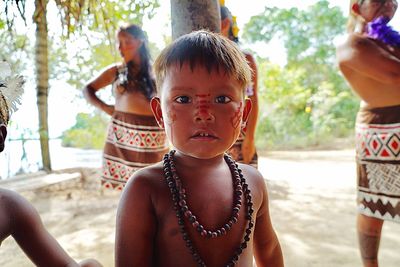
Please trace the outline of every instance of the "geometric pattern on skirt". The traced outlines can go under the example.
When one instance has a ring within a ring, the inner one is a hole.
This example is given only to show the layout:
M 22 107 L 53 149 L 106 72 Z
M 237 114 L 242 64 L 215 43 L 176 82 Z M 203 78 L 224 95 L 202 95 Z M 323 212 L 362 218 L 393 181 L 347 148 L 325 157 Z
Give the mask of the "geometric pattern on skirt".
M 242 146 L 245 136 L 244 130 L 243 132 L 242 130 L 237 140 L 236 141 L 227 152 L 236 162 L 243 163 Z M 248 165 L 250 165 L 256 168 L 258 168 L 258 156 L 256 151 L 253 157 Z
M 153 116 L 138 115 L 116 111 L 113 116 L 108 128 L 106 142 L 103 153 L 103 170 L 101 179 L 102 187 L 122 190 L 128 180 L 135 171 L 142 168 L 161 161 L 164 154 L 168 152 L 168 144 L 164 130 L 158 126 Z
M 358 186 L 357 203 L 358 201 L 358 211 L 362 214 L 384 220 L 388 220 L 400 222 L 400 122 L 400 106 L 367 110 L 361 110 L 358 119 L 356 126 L 356 150 L 357 164 Z M 365 119 L 367 123 L 363 122 L 359 118 Z M 385 121 L 381 123 L 382 117 Z
M 365 160 L 399 160 L 400 150 L 400 123 L 398 123 L 385 125 L 373 124 L 368 125 L 364 124 L 356 124 L 356 140 L 361 140 L 357 144 L 356 150 L 358 154 L 357 156 Z
M 365 162 L 363 165 L 366 169 L 368 182 L 368 186 L 364 188 L 361 184 L 358 188 L 358 199 L 359 211 L 365 215 L 375 217 L 384 220 L 389 220 L 397 222 L 400 222 L 400 181 L 399 177 L 400 171 L 400 165 Z

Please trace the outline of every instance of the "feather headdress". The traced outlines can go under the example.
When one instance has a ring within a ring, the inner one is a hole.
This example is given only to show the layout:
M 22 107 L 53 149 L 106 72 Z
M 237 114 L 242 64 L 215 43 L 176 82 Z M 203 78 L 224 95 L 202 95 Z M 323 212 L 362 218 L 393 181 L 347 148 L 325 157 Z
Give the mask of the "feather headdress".
M 3 61 L 4 62 L 0 62 L 0 123 L 8 124 L 11 114 L 17 110 L 19 106 L 16 104 L 21 104 L 20 100 L 23 93 L 24 78 L 19 75 L 13 75 L 10 67 L 8 63 Z

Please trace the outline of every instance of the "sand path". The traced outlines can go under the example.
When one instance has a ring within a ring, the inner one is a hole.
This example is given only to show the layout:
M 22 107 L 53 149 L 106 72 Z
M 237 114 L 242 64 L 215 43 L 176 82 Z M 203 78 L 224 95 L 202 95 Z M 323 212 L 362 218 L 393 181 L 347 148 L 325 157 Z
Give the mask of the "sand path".
M 260 158 L 260 169 L 267 181 L 270 198 L 270 207 L 273 223 L 281 243 L 287 267 L 350 267 L 361 266 L 358 251 L 355 224 L 355 178 L 354 155 L 352 150 L 335 151 L 270 152 Z M 96 179 L 97 169 L 85 169 L 86 181 L 53 186 L 31 192 L 21 193 L 28 198 L 39 211 L 48 230 L 52 233 L 71 256 L 78 260 L 90 257 L 96 258 L 107 267 L 113 266 L 113 249 L 116 208 L 118 204 L 118 194 L 100 194 Z M 384 226 L 380 254 L 381 267 L 399 266 L 400 254 L 397 250 L 400 246 L 400 225 L 392 222 L 386 222 Z M 0 267 L 16 267 L 33 266 L 12 239 L 8 238 L 3 243 L 0 249 Z

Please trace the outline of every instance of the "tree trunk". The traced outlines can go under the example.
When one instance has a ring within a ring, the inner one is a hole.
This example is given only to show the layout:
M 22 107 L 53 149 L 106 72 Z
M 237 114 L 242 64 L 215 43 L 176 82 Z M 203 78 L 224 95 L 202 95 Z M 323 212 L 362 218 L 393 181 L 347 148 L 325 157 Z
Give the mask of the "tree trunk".
M 214 32 L 220 32 L 220 19 L 219 0 L 171 0 L 172 33 L 172 38 L 175 39 L 182 35 L 189 33 L 195 30 L 203 29 L 207 29 Z
M 47 20 L 46 16 L 47 12 L 47 6 L 48 0 L 35 0 L 35 11 L 33 16 L 33 20 L 36 25 L 36 42 L 35 53 L 37 94 L 37 100 L 39 119 L 39 130 L 41 150 L 42 160 L 42 168 L 46 171 L 51 171 L 51 165 L 49 147 L 48 115 L 48 97 L 49 81 L 48 58 L 48 37 Z

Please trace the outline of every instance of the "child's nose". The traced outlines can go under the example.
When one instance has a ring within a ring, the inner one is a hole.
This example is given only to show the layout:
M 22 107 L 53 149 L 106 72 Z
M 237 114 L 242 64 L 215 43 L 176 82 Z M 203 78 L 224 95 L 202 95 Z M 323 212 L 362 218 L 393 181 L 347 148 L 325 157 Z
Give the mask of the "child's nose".
M 204 109 L 204 108 L 197 111 L 195 115 L 195 121 L 198 122 L 213 122 L 215 119 L 214 115 L 211 113 L 209 109 Z

